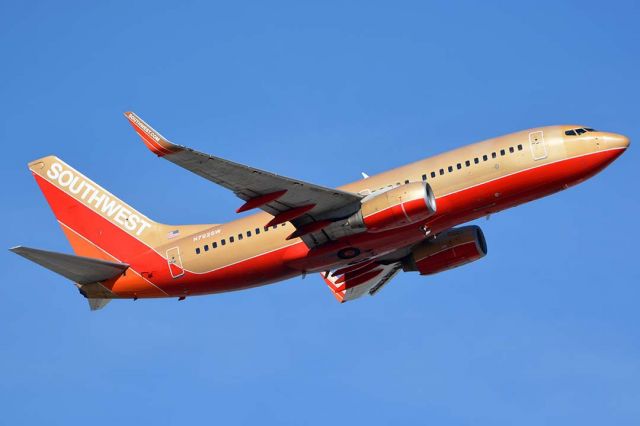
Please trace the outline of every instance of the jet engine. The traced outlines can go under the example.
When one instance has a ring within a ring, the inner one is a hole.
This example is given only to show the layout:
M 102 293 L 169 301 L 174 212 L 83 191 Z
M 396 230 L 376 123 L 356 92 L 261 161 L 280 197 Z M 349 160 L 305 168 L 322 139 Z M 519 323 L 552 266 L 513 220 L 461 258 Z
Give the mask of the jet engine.
M 484 257 L 487 253 L 486 243 L 482 230 L 477 226 L 464 226 L 466 227 L 455 228 L 437 235 L 434 239 L 427 240 L 413 247 L 411 252 L 403 262 L 403 271 L 417 271 L 422 275 L 431 275 L 469 263 Z
M 348 218 L 348 226 L 354 229 L 365 229 L 372 232 L 384 231 L 423 221 L 436 213 L 436 202 L 430 185 L 425 182 L 414 182 L 402 185 L 384 192 L 371 198 L 366 198 L 362 203 L 360 210 Z

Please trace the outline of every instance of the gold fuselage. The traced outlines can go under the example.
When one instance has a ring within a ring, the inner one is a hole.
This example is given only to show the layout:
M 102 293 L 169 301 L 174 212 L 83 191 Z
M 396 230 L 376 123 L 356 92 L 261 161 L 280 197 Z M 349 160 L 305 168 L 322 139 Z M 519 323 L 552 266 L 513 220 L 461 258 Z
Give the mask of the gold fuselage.
M 576 136 L 565 136 L 565 130 L 582 127 L 578 126 L 562 125 L 531 129 L 483 141 L 437 155 L 342 186 L 342 190 L 367 195 L 410 182 L 425 180 L 431 185 L 437 202 L 455 194 L 513 175 L 572 159 L 626 147 L 629 140 L 619 135 L 603 132 L 591 132 Z M 159 247 L 157 252 L 164 253 L 168 248 L 179 247 L 184 268 L 198 274 L 205 274 L 268 253 L 303 244 L 300 239 L 285 240 L 295 229 L 288 223 L 264 231 L 264 225 L 272 218 L 269 214 L 260 212 L 225 224 L 199 227 L 197 232 Z M 502 194 L 510 192 L 506 189 L 489 194 L 482 194 L 458 204 L 435 224 L 433 232 L 440 232 L 449 227 L 528 201 L 532 197 L 520 188 L 519 194 L 508 194 L 508 200 Z M 535 199 L 577 183 L 600 170 L 603 166 L 580 170 L 568 179 L 563 175 L 557 183 L 545 175 L 544 180 L 532 180 L 527 184 Z M 297 272 L 327 269 L 345 263 L 336 257 L 331 264 L 325 265 L 312 264 L 304 267 L 305 262 L 286 258 Z M 414 226 L 416 238 L 399 240 L 394 244 L 385 244 L 386 252 L 414 243 L 420 232 Z M 203 248 L 205 244 L 209 247 L 207 253 L 195 254 L 196 248 Z M 301 256 L 308 256 L 305 250 L 298 250 Z M 260 236 L 255 234 L 256 228 L 261 230 Z M 216 249 L 210 248 L 214 241 L 217 245 Z M 535 192 L 536 187 L 542 187 L 542 191 Z M 234 243 L 229 243 L 230 237 L 234 237 Z M 251 231 L 251 237 L 247 237 L 247 231 Z M 226 245 L 220 245 L 224 238 Z

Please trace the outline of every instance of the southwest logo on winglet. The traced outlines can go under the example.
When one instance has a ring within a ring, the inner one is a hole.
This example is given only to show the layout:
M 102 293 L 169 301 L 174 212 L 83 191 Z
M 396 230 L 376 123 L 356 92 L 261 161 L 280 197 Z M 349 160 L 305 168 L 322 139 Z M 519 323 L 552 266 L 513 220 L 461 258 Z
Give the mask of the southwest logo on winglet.
M 133 121 L 136 125 L 137 126 L 148 135 L 153 138 L 156 142 L 160 142 L 160 137 L 154 132 L 145 124 L 136 117 L 133 113 L 129 113 L 128 118 Z

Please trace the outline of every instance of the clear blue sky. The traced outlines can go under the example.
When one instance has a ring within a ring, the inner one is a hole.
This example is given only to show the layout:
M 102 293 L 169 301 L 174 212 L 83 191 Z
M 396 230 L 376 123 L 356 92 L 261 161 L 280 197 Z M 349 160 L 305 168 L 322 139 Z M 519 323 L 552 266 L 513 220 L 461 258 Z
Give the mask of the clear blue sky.
M 239 424 L 437 424 L 441 425 L 640 424 L 640 362 L 638 242 L 638 170 L 640 34 L 638 2 L 472 2 L 443 5 L 420 2 L 135 2 L 3 2 L 0 6 L 0 136 L 3 148 L 2 248 L 20 244 L 67 252 L 71 251 L 25 165 L 29 160 L 54 153 L 157 221 L 169 223 L 208 223 L 232 220 L 239 202 L 232 194 L 149 154 L 121 114 L 131 108 L 175 142 L 279 173 L 333 187 L 359 178 L 361 170 L 371 174 L 475 141 L 539 125 L 577 123 L 627 134 L 633 147 L 601 175 L 569 191 L 478 221 L 488 239 L 489 255 L 481 261 L 432 278 L 403 273 L 377 296 L 340 306 L 318 276 L 310 276 L 248 291 L 176 301 L 117 301 L 95 314 L 69 282 L 4 250 L 0 255 L 4 272 L 0 293 L 0 423 L 13 424 Z

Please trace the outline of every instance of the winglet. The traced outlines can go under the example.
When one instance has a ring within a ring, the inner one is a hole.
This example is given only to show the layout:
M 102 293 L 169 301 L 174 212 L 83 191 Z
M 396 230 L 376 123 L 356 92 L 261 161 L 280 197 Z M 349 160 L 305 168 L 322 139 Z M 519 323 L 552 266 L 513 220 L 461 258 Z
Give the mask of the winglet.
M 141 119 L 133 112 L 125 112 L 124 114 L 134 129 L 142 139 L 146 146 L 154 153 L 160 157 L 173 153 L 179 150 L 179 147 L 171 143 L 158 132 Z

